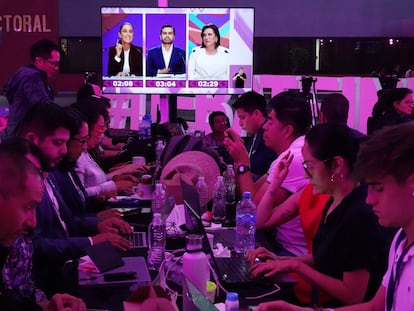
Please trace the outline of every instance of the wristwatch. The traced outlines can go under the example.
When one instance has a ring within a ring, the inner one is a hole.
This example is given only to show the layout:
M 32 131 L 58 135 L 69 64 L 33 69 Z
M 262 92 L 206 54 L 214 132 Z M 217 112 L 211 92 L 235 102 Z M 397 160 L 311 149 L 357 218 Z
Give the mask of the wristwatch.
M 239 165 L 236 170 L 238 176 L 239 175 L 240 175 L 245 173 L 249 171 L 250 171 L 250 167 L 247 165 L 245 165 L 241 164 L 243 165 Z

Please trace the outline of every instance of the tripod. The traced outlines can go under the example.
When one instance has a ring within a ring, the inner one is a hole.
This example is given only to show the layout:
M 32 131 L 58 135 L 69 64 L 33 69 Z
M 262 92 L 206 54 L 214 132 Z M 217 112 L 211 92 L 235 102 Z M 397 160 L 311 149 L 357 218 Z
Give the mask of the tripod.
M 313 126 L 317 124 L 319 119 L 319 110 L 317 98 L 317 94 L 315 84 L 317 81 L 317 79 L 312 77 L 313 76 L 302 76 L 301 83 L 302 81 L 302 92 L 310 108 L 312 115 L 312 124 Z M 313 92 L 311 94 L 311 88 L 313 88 Z

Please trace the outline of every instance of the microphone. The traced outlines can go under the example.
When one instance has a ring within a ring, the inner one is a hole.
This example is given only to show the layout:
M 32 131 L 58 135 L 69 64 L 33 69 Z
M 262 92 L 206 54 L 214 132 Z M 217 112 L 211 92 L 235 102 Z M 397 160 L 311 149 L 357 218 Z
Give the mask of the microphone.
M 181 72 L 178 72 L 178 74 L 182 74 L 185 73 L 186 69 L 186 62 L 184 57 L 182 53 L 181 52 L 177 53 L 180 55 L 181 59 L 182 62 L 184 67 L 184 71 L 183 72 L 179 71 Z

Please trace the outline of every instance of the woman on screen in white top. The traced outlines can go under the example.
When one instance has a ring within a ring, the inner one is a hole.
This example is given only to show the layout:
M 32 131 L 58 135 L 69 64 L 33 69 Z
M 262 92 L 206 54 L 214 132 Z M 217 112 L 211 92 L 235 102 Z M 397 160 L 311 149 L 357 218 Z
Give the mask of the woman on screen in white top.
M 220 34 L 216 25 L 212 24 L 207 24 L 202 29 L 201 34 L 202 42 L 201 46 L 194 48 L 190 55 L 188 69 L 188 76 L 189 80 L 198 80 L 202 79 L 211 80 L 229 80 L 229 51 L 220 45 Z

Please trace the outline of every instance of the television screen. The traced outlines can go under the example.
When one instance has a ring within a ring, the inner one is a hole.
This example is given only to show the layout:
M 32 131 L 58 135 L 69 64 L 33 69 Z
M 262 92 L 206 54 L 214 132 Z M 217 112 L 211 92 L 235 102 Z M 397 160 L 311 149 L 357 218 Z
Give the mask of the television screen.
M 103 93 L 186 94 L 240 94 L 252 89 L 253 57 L 254 8 L 160 8 L 102 7 L 101 11 L 102 25 L 102 61 Z

